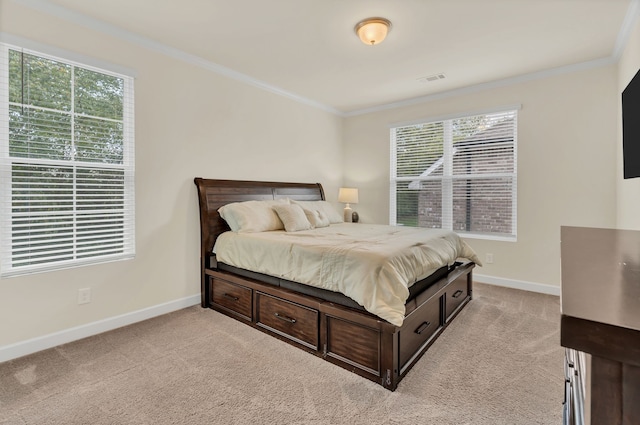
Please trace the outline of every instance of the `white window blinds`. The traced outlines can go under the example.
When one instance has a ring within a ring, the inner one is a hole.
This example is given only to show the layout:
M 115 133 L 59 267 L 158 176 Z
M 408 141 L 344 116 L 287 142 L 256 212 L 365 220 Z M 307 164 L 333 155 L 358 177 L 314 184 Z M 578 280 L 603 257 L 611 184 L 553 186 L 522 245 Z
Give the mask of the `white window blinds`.
M 2 195 L 0 199 L 1 229 L 0 255 L 2 277 L 133 257 L 135 252 L 134 211 L 134 131 L 133 78 L 1 44 L 0 69 L 0 165 Z
M 500 238 L 515 239 L 516 235 L 517 131 L 517 109 L 391 128 L 391 155 L 390 220 L 391 224 L 447 229 L 468 235 L 494 236 Z

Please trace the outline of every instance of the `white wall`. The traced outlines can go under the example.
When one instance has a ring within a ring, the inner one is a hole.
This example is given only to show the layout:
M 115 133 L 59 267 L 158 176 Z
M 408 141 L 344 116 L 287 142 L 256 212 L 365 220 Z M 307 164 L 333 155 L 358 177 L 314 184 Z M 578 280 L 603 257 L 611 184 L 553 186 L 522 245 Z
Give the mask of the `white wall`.
M 345 160 L 345 184 L 360 187 L 360 203 L 356 206 L 363 221 L 388 223 L 389 198 L 389 124 L 521 103 L 518 121 L 518 242 L 502 242 L 473 239 L 467 240 L 483 259 L 486 253 L 494 253 L 494 262 L 478 269 L 476 274 L 526 284 L 560 286 L 560 225 L 614 227 L 616 220 L 616 162 L 617 78 L 615 64 L 437 100 L 419 104 L 346 118 L 344 126 Z
M 188 297 L 191 301 L 199 296 L 199 233 L 198 210 L 194 177 L 313 182 L 323 182 L 328 199 L 335 202 L 342 179 L 341 155 L 342 119 L 331 114 L 218 75 L 206 70 L 139 47 L 122 40 L 43 14 L 9 1 L 0 2 L 0 31 L 50 45 L 135 70 L 136 130 L 136 258 L 132 260 L 0 280 L 0 348 L 105 319 Z M 77 290 L 85 287 L 92 287 L 92 303 L 77 306 Z
M 618 195 L 617 216 L 617 228 L 626 229 L 640 230 L 640 178 L 623 180 L 623 173 L 622 146 L 622 116 L 620 96 L 622 92 L 632 78 L 640 68 L 640 19 L 636 19 L 635 25 L 619 62 L 618 75 L 618 143 L 617 162 L 618 170 L 616 175 L 617 179 L 617 191 Z

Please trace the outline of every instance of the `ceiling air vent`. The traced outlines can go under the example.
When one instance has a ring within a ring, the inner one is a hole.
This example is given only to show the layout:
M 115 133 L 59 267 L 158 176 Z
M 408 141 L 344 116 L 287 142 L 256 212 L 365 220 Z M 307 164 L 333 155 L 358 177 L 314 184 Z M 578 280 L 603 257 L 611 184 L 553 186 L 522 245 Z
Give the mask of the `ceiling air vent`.
M 422 77 L 417 79 L 419 82 L 424 83 L 436 81 L 441 80 L 445 78 L 445 75 L 442 73 L 438 73 L 440 74 L 429 75 L 431 76 Z

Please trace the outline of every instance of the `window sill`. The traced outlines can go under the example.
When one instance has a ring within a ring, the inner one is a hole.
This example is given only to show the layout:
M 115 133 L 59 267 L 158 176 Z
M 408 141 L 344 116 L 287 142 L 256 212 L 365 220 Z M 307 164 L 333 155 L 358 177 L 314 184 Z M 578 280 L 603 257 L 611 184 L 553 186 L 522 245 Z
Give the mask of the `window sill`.
M 495 241 L 512 242 L 517 242 L 517 236 L 503 235 L 499 235 L 479 234 L 460 232 L 456 232 L 461 238 L 468 239 L 478 239 Z

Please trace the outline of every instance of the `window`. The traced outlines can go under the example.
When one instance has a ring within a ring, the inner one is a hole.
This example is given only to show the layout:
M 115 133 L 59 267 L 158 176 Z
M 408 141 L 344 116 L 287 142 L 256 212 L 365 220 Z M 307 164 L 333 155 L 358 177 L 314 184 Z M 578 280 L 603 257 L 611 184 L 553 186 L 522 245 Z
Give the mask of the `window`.
M 133 78 L 6 45 L 0 44 L 0 206 L 0 250 L 1 272 L 2 277 L 134 257 L 135 252 L 134 231 L 134 177 Z
M 434 121 L 391 128 L 391 147 L 390 224 L 448 229 L 465 235 L 514 240 L 516 236 L 516 150 L 517 109 L 505 111 Z

